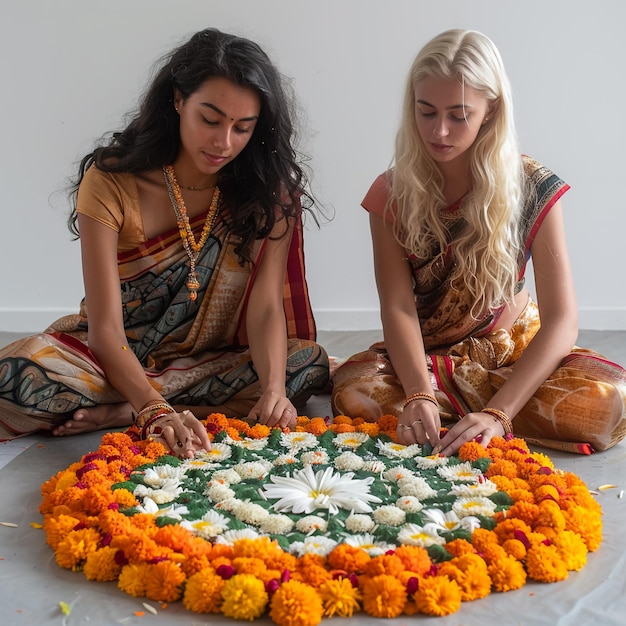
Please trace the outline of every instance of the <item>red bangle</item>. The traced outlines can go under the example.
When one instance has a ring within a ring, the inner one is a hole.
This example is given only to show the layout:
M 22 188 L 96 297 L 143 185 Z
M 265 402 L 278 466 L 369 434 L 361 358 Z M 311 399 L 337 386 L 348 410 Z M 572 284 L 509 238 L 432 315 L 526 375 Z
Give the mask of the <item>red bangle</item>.
M 149 428 L 160 418 L 171 414 L 174 411 L 161 410 L 147 419 L 141 429 L 140 434 L 140 439 L 143 440 L 147 439 L 151 435 L 155 433 L 149 432 Z

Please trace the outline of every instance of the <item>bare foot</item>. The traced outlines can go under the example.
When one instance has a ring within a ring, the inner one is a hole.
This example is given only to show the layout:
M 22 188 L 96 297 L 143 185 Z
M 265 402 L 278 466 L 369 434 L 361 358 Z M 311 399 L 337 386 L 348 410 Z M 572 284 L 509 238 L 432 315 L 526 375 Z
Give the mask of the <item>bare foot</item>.
M 52 432 L 54 436 L 64 436 L 80 434 L 100 430 L 113 429 L 132 425 L 132 409 L 129 403 L 118 403 L 116 404 L 101 404 L 93 407 L 85 408 L 81 408 L 75 411 L 72 418 L 55 428 Z

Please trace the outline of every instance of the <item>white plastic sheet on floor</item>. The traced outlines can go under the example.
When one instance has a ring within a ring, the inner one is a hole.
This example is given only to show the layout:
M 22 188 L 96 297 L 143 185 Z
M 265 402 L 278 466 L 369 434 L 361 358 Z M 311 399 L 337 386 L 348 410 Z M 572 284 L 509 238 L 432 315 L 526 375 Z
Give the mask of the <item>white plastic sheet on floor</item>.
M 17 524 L 17 528 L 0 525 L 0 626 L 64 625 L 109 626 L 117 624 L 149 626 L 180 624 L 195 626 L 240 623 L 219 615 L 194 614 L 184 609 L 181 602 L 172 603 L 156 615 L 146 612 L 143 617 L 133 614 L 144 609 L 142 602 L 146 601 L 160 609 L 159 604 L 124 594 L 115 584 L 88 581 L 82 573 L 65 570 L 57 565 L 52 551 L 46 543 L 43 530 L 31 527 L 31 523 L 43 521 L 38 509 L 41 500 L 40 487 L 48 478 L 98 447 L 102 432 L 68 438 L 41 437 L 41 443 L 33 445 L 0 470 L 0 521 Z M 425 616 L 402 617 L 392 620 L 376 619 L 360 613 L 351 618 L 335 618 L 322 623 L 350 626 L 365 624 L 382 624 L 397 626 L 428 621 L 439 626 L 505 625 L 609 626 L 626 624 L 626 497 L 618 498 L 620 490 L 626 488 L 626 440 L 611 450 L 586 457 L 540 450 L 550 456 L 558 468 L 576 473 L 592 490 L 605 483 L 615 483 L 619 488 L 606 490 L 596 497 L 603 506 L 604 540 L 599 549 L 588 556 L 588 564 L 579 572 L 571 572 L 567 580 L 553 584 L 530 583 L 514 592 L 492 594 L 486 598 L 462 604 L 459 612 L 444 618 L 429 618 Z M 62 600 L 71 607 L 70 615 L 64 615 L 58 606 Z M 254 623 L 273 624 L 268 616 Z

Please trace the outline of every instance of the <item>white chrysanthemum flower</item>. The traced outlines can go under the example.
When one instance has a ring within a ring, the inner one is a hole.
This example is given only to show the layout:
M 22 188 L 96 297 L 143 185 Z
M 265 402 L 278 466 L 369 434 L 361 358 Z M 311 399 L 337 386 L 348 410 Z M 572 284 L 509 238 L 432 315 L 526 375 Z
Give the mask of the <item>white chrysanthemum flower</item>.
M 453 511 L 456 512 L 459 517 L 473 516 L 480 515 L 489 517 L 493 516 L 497 505 L 491 500 L 487 498 L 478 496 L 479 497 L 467 498 L 458 498 L 453 505 Z
M 455 530 L 461 526 L 461 520 L 454 511 L 444 512 L 438 509 L 427 509 L 422 512 L 422 516 L 427 526 L 432 525 L 436 528 L 437 532 L 447 532 Z
M 214 506 L 214 508 L 228 512 L 233 512 L 242 504 L 241 500 L 235 497 L 231 497 L 223 500 L 217 501 Z
M 415 444 L 408 446 L 393 442 L 385 442 L 378 440 L 376 444 L 381 454 L 389 458 L 395 459 L 399 458 L 403 459 L 417 457 L 421 452 L 421 446 Z
M 351 514 L 345 521 L 345 526 L 348 531 L 355 533 L 366 533 L 370 531 L 374 528 L 375 524 L 374 520 L 370 516 L 361 514 Z
M 385 505 L 376 509 L 373 514 L 374 521 L 379 524 L 384 524 L 392 526 L 399 526 L 406 522 L 406 512 L 400 508 L 393 505 Z
M 473 498 L 477 496 L 487 497 L 497 492 L 497 485 L 491 481 L 483 478 L 483 480 L 475 483 L 456 484 L 451 487 L 450 492 L 451 493 L 459 497 Z
M 431 456 L 417 457 L 413 460 L 419 469 L 433 469 L 431 468 L 446 466 L 449 462 L 449 458 L 445 456 L 441 455 L 429 455 Z
M 438 468 L 437 473 L 443 478 L 451 482 L 463 482 L 467 483 L 476 482 L 482 477 L 482 473 L 479 469 L 473 468 L 470 462 L 464 462 L 456 465 L 446 465 L 448 466 Z
M 163 504 L 174 501 L 182 492 L 182 488 L 177 479 L 172 479 L 170 480 L 164 480 L 159 488 L 153 488 L 142 485 L 137 485 L 134 491 L 134 495 L 139 499 L 148 497 L 153 500 L 158 504 Z
M 355 449 L 359 447 L 370 438 L 366 433 L 360 432 L 347 432 L 337 434 L 333 440 L 335 446 L 339 447 Z
M 388 481 L 397 482 L 402 479 L 411 478 L 416 475 L 410 470 L 401 466 L 395 466 L 388 469 L 383 473 L 383 477 Z
M 329 460 L 328 454 L 325 450 L 321 449 L 319 450 L 311 451 L 303 453 L 300 458 L 302 465 L 321 465 L 328 464 Z
M 238 519 L 248 524 L 259 525 L 270 515 L 269 511 L 256 503 L 248 502 L 242 502 L 233 512 Z
M 386 470 L 386 466 L 382 460 L 376 459 L 372 460 L 365 461 L 365 462 L 362 468 L 364 472 L 365 471 L 378 474 L 382 474 Z
M 257 532 L 250 528 L 251 529 L 230 530 L 223 533 L 223 534 L 216 537 L 215 543 L 228 545 L 232 546 L 238 541 L 245 539 L 251 539 L 249 540 L 258 539 L 261 535 Z
M 181 521 L 179 525 L 185 528 L 195 534 L 204 538 L 209 539 L 217 536 L 223 533 L 228 527 L 228 519 L 214 510 L 210 510 L 199 520 L 195 520 L 191 521 L 187 520 Z
M 211 480 L 217 482 L 227 485 L 238 484 L 242 480 L 240 475 L 232 468 L 227 468 L 229 469 L 224 469 L 215 471 L 212 475 Z
M 254 439 L 250 438 L 245 438 L 241 440 L 233 440 L 232 445 L 249 450 L 259 451 L 264 449 L 267 447 L 268 439 L 267 437 L 263 438 Z
M 291 432 L 287 433 L 282 433 L 280 440 L 280 445 L 293 451 L 303 449 L 314 448 L 318 446 L 318 440 L 316 436 L 311 433 L 303 432 Z
M 244 479 L 252 479 L 261 480 L 266 477 L 273 466 L 270 462 L 262 461 L 250 461 L 237 464 L 232 468 Z
M 213 464 L 221 462 L 231 457 L 232 453 L 232 449 L 229 445 L 222 443 L 211 443 L 211 449 L 207 451 L 203 450 L 196 453 L 196 459 L 202 461 Z
M 398 481 L 399 495 L 404 496 L 412 495 L 421 500 L 435 497 L 437 493 L 422 477 L 416 476 L 411 476 L 413 477 L 404 478 Z
M 337 456 L 334 461 L 334 464 L 337 469 L 343 471 L 358 471 L 364 466 L 364 460 L 360 456 L 350 451 L 346 451 Z
M 395 503 L 397 507 L 408 513 L 417 513 L 423 509 L 423 505 L 416 496 L 406 495 L 408 496 L 403 496 L 397 499 L 396 503 Z
M 179 484 L 184 480 L 186 472 L 186 468 L 183 466 L 176 467 L 168 465 L 159 465 L 146 469 L 142 479 L 149 487 L 156 488 L 160 488 L 166 485 L 170 486 Z
M 374 557 L 382 555 L 391 550 L 395 549 L 394 545 L 379 541 L 372 535 L 367 533 L 345 537 L 344 542 L 349 545 L 359 548 L 367 552 L 370 556 Z
M 294 472 L 293 477 L 286 477 L 270 476 L 271 484 L 267 484 L 263 487 L 267 499 L 279 499 L 274 505 L 275 510 L 279 512 L 310 513 L 317 509 L 328 509 L 333 516 L 342 508 L 359 512 L 371 512 L 370 502 L 381 503 L 380 499 L 370 493 L 369 487 L 375 478 L 354 479 L 354 473 L 339 474 L 331 467 L 314 472 L 312 466 L 308 465 L 302 470 Z
M 300 532 L 305 533 L 309 533 L 314 532 L 318 530 L 321 532 L 326 532 L 328 525 L 326 520 L 318 516 L 310 515 L 312 516 L 306 516 L 298 520 L 296 524 L 296 529 Z
M 307 537 L 304 542 L 293 542 L 290 547 L 290 552 L 298 556 L 302 556 L 309 553 L 316 554 L 320 556 L 326 556 L 338 545 L 337 542 L 327 537 L 319 535 L 312 535 L 314 536 Z
M 265 533 L 276 535 L 283 535 L 292 531 L 294 525 L 294 521 L 286 515 L 278 514 L 271 514 L 260 523 L 260 530 Z
M 291 465 L 298 464 L 299 461 L 296 455 L 292 453 L 288 453 L 286 454 L 282 454 L 276 457 L 273 462 L 273 465 L 277 466 L 286 465 Z
M 146 497 L 141 504 L 136 507 L 138 511 L 157 517 L 162 516 L 166 516 L 178 520 L 182 519 L 182 516 L 188 514 L 187 506 L 174 504 L 164 508 L 160 508 L 156 502 L 151 497 Z
M 205 495 L 213 502 L 217 503 L 222 501 L 231 499 L 235 497 L 235 492 L 227 485 L 217 481 L 210 481 L 205 491 Z
M 446 543 L 445 539 L 439 536 L 435 528 L 433 527 L 424 527 L 414 524 L 408 524 L 401 529 L 398 535 L 398 542 L 403 545 L 420 546 L 426 548 L 432 545 L 442 545 Z
M 196 452 L 196 456 L 190 459 L 186 459 L 181 465 L 185 468 L 186 471 L 194 469 L 205 470 L 213 468 L 218 465 L 214 459 L 208 460 L 205 458 L 200 458 L 199 453 L 200 452 Z

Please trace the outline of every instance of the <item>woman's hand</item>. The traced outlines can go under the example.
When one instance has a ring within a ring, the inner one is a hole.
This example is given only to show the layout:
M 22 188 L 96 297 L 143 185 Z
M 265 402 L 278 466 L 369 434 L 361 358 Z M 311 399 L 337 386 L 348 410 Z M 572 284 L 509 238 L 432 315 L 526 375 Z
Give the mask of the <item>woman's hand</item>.
M 468 413 L 454 425 L 445 435 L 434 448 L 433 452 L 449 456 L 457 452 L 464 443 L 474 440 L 486 447 L 494 436 L 503 436 L 505 432 L 504 428 L 498 419 L 489 414 L 480 412 Z
M 410 402 L 404 409 L 398 420 L 397 431 L 399 442 L 407 445 L 411 445 L 417 443 L 421 445 L 429 441 L 434 445 L 439 441 L 440 419 L 438 408 L 435 404 L 427 400 L 422 399 Z
M 272 427 L 289 428 L 293 429 L 296 425 L 297 411 L 289 399 L 284 395 L 271 391 L 265 391 L 259 399 L 248 415 L 248 419 L 253 422 L 257 422 Z
M 202 450 L 210 451 L 211 445 L 205 427 L 188 409 L 178 413 L 169 413 L 158 419 L 150 426 L 148 434 L 157 440 L 161 439 L 174 455 L 181 458 L 193 458 L 196 452 Z

